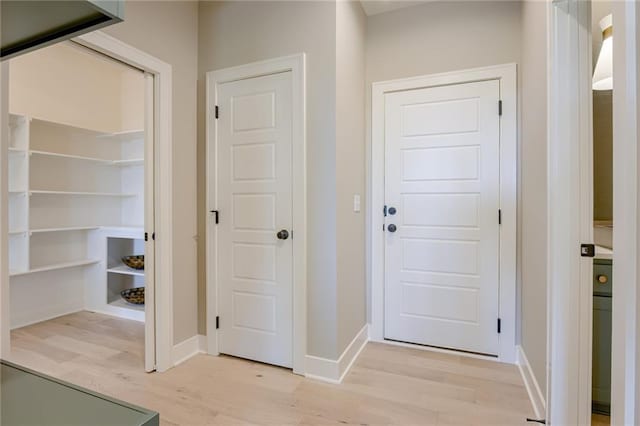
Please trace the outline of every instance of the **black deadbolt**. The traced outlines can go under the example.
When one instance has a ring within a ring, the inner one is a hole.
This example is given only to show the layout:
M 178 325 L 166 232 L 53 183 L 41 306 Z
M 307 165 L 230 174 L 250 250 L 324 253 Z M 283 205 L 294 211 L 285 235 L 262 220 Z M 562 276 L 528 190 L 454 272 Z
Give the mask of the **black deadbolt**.
M 391 215 L 395 215 L 397 211 L 395 207 L 391 207 L 388 209 L 388 213 Z
M 283 229 L 284 230 L 280 230 L 277 234 L 277 238 L 281 240 L 285 240 L 288 239 L 289 235 L 289 233 L 288 231 Z
M 388 231 L 394 233 L 392 232 L 396 232 L 397 228 L 395 224 L 389 224 L 387 227 L 387 229 Z

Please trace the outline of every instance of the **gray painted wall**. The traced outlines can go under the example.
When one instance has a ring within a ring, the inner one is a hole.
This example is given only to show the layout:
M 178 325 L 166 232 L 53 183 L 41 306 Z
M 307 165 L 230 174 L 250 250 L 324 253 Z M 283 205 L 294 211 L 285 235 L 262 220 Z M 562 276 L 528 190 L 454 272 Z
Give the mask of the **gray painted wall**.
M 359 3 L 312 2 L 201 2 L 199 12 L 199 92 L 200 96 L 199 181 L 200 211 L 204 211 L 205 166 L 204 107 L 205 73 L 209 71 L 302 52 L 307 53 L 307 96 L 308 262 L 308 354 L 335 360 L 365 322 L 364 267 L 364 213 L 357 214 L 352 211 L 352 195 L 364 192 L 363 120 L 363 93 L 363 43 L 364 21 Z M 199 292 L 202 312 L 205 292 L 204 268 L 206 257 L 201 244 Z M 204 242 L 204 217 L 199 217 L 200 235 Z M 338 46 L 335 39 L 337 30 L 344 38 Z
M 366 322 L 365 239 L 365 161 L 365 51 L 366 17 L 359 1 L 339 1 L 336 5 L 336 157 L 337 257 L 338 354 L 342 353 Z M 361 196 L 361 213 L 353 212 L 353 197 L 356 193 Z
M 312 2 L 201 2 L 199 9 L 199 128 L 198 165 L 199 211 L 205 212 L 205 121 L 204 112 L 205 74 L 209 71 L 302 52 L 307 54 L 307 142 L 308 302 L 308 354 L 336 360 L 365 323 L 365 272 L 364 212 L 353 213 L 353 194 L 364 194 L 364 39 L 365 17 L 359 2 Z M 204 312 L 206 285 L 204 270 L 206 262 L 204 225 L 205 215 L 199 217 L 200 242 L 199 271 L 200 312 Z M 199 332 L 204 333 L 204 317 Z
M 197 2 L 187 1 L 127 1 L 124 22 L 105 28 L 105 32 L 170 64 L 173 69 L 173 168 L 174 176 L 173 187 L 174 223 L 173 228 L 174 252 L 174 343 L 178 343 L 197 334 L 197 288 L 196 201 L 197 195 L 195 167 L 196 157 L 196 108 L 197 48 Z
M 520 70 L 521 94 L 520 104 L 521 128 L 521 203 L 520 220 L 521 236 L 520 240 L 521 256 L 521 344 L 532 368 L 534 374 L 543 392 L 546 387 L 547 319 L 547 295 L 546 274 L 547 240 L 546 236 L 547 222 L 547 192 L 546 187 L 547 177 L 547 83 L 546 38 L 546 3 L 526 0 L 522 5 L 522 64 Z
M 371 86 L 373 82 L 508 63 L 520 63 L 521 39 L 521 2 L 498 1 L 494 2 L 431 2 L 369 17 L 367 24 L 366 57 L 367 107 L 367 143 L 370 144 Z

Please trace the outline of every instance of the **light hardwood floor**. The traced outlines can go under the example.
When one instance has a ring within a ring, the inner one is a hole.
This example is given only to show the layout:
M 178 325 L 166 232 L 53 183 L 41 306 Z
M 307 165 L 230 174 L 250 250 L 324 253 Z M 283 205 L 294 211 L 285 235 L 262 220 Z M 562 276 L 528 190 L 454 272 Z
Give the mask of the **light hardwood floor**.
M 597 414 L 592 414 L 592 426 L 609 426 L 610 424 L 610 417 L 608 416 Z
M 143 327 L 140 323 L 87 312 L 82 312 L 12 331 L 12 361 L 76 384 L 160 412 L 162 425 L 302 424 L 439 425 L 524 425 L 533 412 L 516 366 L 465 357 L 373 343 L 369 343 L 341 385 L 327 384 L 298 376 L 285 369 L 225 356 L 216 357 L 198 355 L 165 373 L 143 373 Z

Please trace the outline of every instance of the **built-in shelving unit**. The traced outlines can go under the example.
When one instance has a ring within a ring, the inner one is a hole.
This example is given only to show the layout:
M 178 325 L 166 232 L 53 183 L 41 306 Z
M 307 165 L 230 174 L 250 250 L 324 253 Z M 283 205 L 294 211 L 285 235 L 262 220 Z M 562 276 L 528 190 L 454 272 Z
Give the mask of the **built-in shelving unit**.
M 144 306 L 129 305 L 119 297 L 119 292 L 126 288 L 144 285 L 144 272 L 128 268 L 112 257 L 144 253 L 143 227 L 144 211 L 144 132 L 139 130 L 116 133 L 106 133 L 19 115 L 10 115 L 9 168 L 9 255 L 11 295 L 11 326 L 18 327 L 77 310 L 88 309 L 144 321 Z

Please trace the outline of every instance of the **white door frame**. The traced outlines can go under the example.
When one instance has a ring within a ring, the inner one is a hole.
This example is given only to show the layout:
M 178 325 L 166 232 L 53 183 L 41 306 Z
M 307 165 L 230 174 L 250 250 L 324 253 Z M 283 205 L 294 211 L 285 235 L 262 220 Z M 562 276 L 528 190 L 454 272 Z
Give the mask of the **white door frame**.
M 154 107 L 155 165 L 155 229 L 145 229 L 150 234 L 156 232 L 155 295 L 155 315 L 151 315 L 151 321 L 155 323 L 155 336 L 156 370 L 161 372 L 171 368 L 174 364 L 172 357 L 173 339 L 173 285 L 172 177 L 172 69 L 170 65 L 152 56 L 100 31 L 96 31 L 73 39 L 75 42 L 154 75 L 155 97 Z M 8 265 L 8 236 L 7 203 L 2 202 L 0 213 L 0 235 L 1 239 L 0 258 L 0 306 L 2 310 L 0 328 L 3 358 L 10 354 L 10 343 Z M 1 127 L 0 132 L 2 139 L 0 146 L 0 169 L 2 173 L 0 180 L 1 201 L 5 201 L 8 193 L 8 183 L 6 177 L 6 154 L 8 147 L 8 126 L 6 122 L 8 115 L 8 108 L 6 104 L 8 100 L 8 63 L 3 63 L 0 84 Z
M 293 373 L 305 374 L 306 341 L 307 337 L 306 296 L 307 283 L 306 262 L 307 239 L 306 218 L 306 170 L 305 53 L 207 72 L 206 77 L 206 135 L 207 169 L 206 173 L 207 191 L 207 199 L 206 203 L 208 219 L 206 223 L 207 247 L 206 273 L 207 277 L 207 338 L 208 354 L 218 355 L 218 334 L 216 328 L 216 319 L 218 315 L 217 250 L 217 230 L 211 210 L 216 210 L 216 184 L 209 184 L 215 177 L 216 168 L 217 124 L 214 118 L 214 109 L 217 102 L 217 88 L 219 84 L 289 71 L 292 72 L 292 180 L 293 222 L 292 232 L 293 254 Z
M 592 237 L 591 211 L 592 171 L 591 146 L 592 142 L 591 81 L 591 23 L 590 2 L 579 0 L 560 0 L 548 4 L 549 28 L 549 68 L 548 207 L 549 226 L 548 255 L 548 297 L 549 315 L 547 399 L 548 403 L 547 424 L 590 424 L 591 399 L 592 313 L 592 275 L 590 259 L 580 257 L 577 250 L 581 242 L 590 242 Z M 640 328 L 638 324 L 640 264 L 640 178 L 638 141 L 640 136 L 640 54 L 640 8 L 635 1 L 613 2 L 614 35 L 613 147 L 614 249 L 613 274 L 615 278 L 613 293 L 611 411 L 611 425 L 636 425 L 640 418 Z
M 516 224 L 517 202 L 517 84 L 515 64 L 501 65 L 373 83 L 372 88 L 372 128 L 368 185 L 368 208 L 369 238 L 371 249 L 368 265 L 371 294 L 371 325 L 370 336 L 372 341 L 387 342 L 383 336 L 384 318 L 384 235 L 382 231 L 384 222 L 383 213 L 385 180 L 384 99 L 385 93 L 438 86 L 498 79 L 500 83 L 500 93 L 503 104 L 503 113 L 500 124 L 500 207 L 502 211 L 502 223 L 500 231 L 500 269 L 499 314 L 502 321 L 498 360 L 511 363 L 516 362 L 516 334 L 517 328 L 516 305 Z
M 640 292 L 638 287 L 640 279 L 640 209 L 638 205 L 640 198 L 640 175 L 638 146 L 640 135 L 640 54 L 640 5 L 635 1 L 613 2 L 613 15 L 614 35 L 613 39 L 614 59 L 613 121 L 614 197 L 614 230 L 613 234 L 614 248 L 613 274 L 615 278 L 613 290 L 612 379 L 612 425 L 623 425 L 638 424 L 640 420 L 640 332 L 639 326 Z
M 548 296 L 547 419 L 550 424 L 590 424 L 591 409 L 592 307 L 592 259 L 580 255 L 580 244 L 593 242 L 593 221 L 592 108 L 591 23 L 590 2 L 581 0 L 560 0 L 548 4 L 550 45 L 548 52 L 549 73 L 548 78 L 548 156 L 547 163 L 548 229 L 547 276 Z

